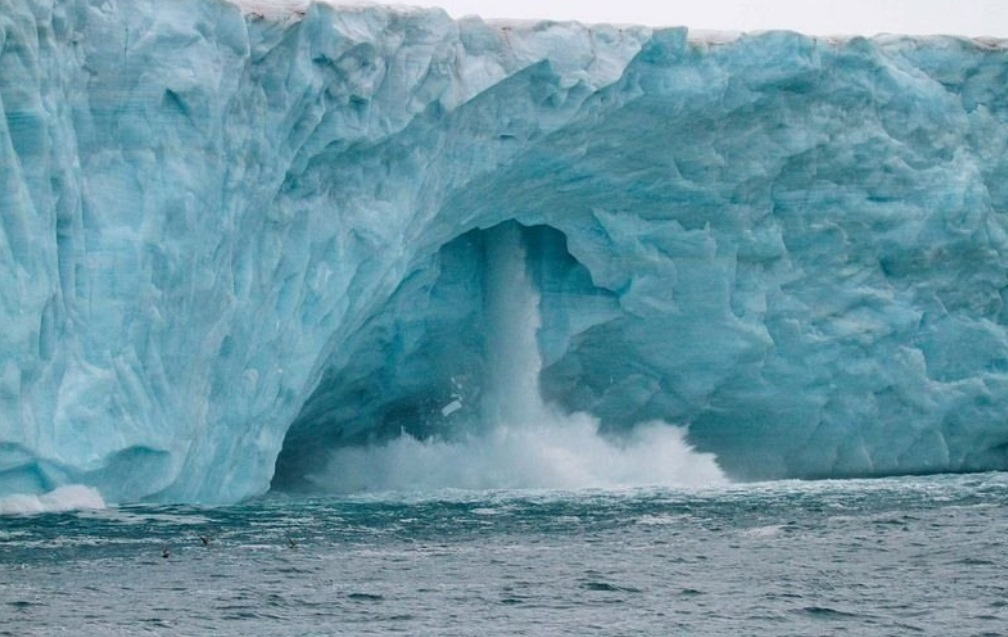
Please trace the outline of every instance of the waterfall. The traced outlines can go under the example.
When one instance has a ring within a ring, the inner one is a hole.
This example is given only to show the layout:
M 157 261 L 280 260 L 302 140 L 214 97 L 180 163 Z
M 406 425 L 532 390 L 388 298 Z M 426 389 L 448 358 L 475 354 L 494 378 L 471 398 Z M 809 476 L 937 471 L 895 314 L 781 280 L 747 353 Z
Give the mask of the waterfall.
M 380 445 L 342 448 L 334 451 L 325 472 L 308 478 L 324 490 L 343 492 L 378 491 L 425 491 L 443 489 L 559 488 L 651 486 L 692 487 L 719 485 L 727 481 L 711 454 L 697 453 L 685 442 L 685 430 L 660 422 L 642 423 L 626 438 L 614 442 L 600 435 L 598 419 L 586 413 L 566 414 L 544 403 L 538 384 L 542 365 L 537 339 L 540 323 L 540 294 L 529 274 L 521 226 L 512 222 L 498 226 L 486 232 L 485 269 L 483 274 L 484 344 L 484 368 L 479 422 L 471 422 L 463 432 L 449 439 L 418 440 L 406 434 Z
M 487 237 L 484 306 L 486 321 L 485 376 L 482 412 L 484 423 L 489 426 L 528 426 L 543 422 L 548 414 L 541 397 L 538 382 L 542 364 L 536 337 L 540 325 L 539 294 L 528 275 L 520 226 L 509 222 L 490 230 Z

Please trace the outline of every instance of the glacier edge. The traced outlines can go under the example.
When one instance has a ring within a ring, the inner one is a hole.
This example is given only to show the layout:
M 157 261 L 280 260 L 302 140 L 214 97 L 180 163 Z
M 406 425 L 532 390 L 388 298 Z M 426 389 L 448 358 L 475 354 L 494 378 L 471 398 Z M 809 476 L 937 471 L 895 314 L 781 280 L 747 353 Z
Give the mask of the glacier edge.
M 313 443 L 337 444 L 394 426 L 404 414 L 430 428 L 460 376 L 478 392 L 480 271 L 487 229 L 508 220 L 523 224 L 541 296 L 542 393 L 555 404 L 596 415 L 613 433 L 656 418 L 690 426 L 690 440 L 739 478 L 810 477 L 1002 469 L 1008 464 L 1005 215 L 1008 203 L 1008 61 L 1004 47 L 952 38 L 829 41 L 771 32 L 718 43 L 689 41 L 686 31 L 565 24 L 494 25 L 471 19 L 454 22 L 442 12 L 310 5 L 299 19 L 262 17 L 216 0 L 135 3 L 17 0 L 0 13 L 0 157 L 5 196 L 0 203 L 0 307 L 6 328 L 0 338 L 0 493 L 39 493 L 74 482 L 96 487 L 108 501 L 232 502 L 268 490 L 276 464 L 290 481 Z

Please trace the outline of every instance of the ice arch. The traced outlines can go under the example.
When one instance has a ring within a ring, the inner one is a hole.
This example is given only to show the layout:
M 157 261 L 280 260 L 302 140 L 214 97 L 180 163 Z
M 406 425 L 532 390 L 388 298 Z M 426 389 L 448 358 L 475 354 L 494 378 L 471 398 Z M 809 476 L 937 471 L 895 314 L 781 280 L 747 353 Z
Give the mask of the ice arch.
M 526 250 L 527 266 L 541 295 L 542 328 L 538 336 L 546 361 L 563 356 L 571 339 L 590 327 L 611 320 L 619 313 L 614 292 L 593 285 L 589 272 L 568 252 L 564 234 L 546 225 L 527 227 L 511 221 L 486 230 L 474 229 L 444 244 L 425 265 L 406 277 L 383 306 L 350 339 L 348 345 L 324 371 L 320 383 L 290 427 L 278 460 L 274 488 L 295 488 L 303 483 L 303 476 L 319 469 L 334 447 L 365 442 L 377 443 L 405 433 L 421 439 L 435 437 L 450 438 L 478 426 L 490 367 L 492 331 L 499 328 L 491 317 L 489 258 L 505 233 L 518 233 Z
M 593 285 L 589 272 L 567 251 L 564 233 L 545 225 L 527 227 L 510 220 L 485 230 L 473 230 L 442 246 L 426 271 L 413 273 L 355 338 L 352 353 L 342 369 L 330 368 L 290 430 L 279 458 L 273 488 L 348 491 L 375 489 L 628 486 L 637 485 L 707 486 L 726 480 L 711 454 L 697 454 L 684 442 L 685 430 L 657 420 L 636 428 L 614 429 L 588 413 L 570 413 L 563 405 L 564 391 L 554 391 L 552 405 L 546 402 L 540 376 L 546 356 L 559 361 L 579 354 L 575 340 L 591 329 L 621 317 L 616 293 Z M 580 384 L 576 374 L 566 379 L 554 372 L 554 389 Z

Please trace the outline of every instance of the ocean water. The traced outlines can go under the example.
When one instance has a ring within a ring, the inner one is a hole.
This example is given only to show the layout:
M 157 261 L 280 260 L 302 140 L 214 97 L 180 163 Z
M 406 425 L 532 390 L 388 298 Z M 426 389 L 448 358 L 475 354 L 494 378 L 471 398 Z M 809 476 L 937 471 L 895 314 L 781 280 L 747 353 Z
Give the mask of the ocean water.
M 708 489 L 536 490 L 448 491 L 317 497 L 272 495 L 234 507 L 124 506 L 91 511 L 0 517 L 0 634 L 7 635 L 735 635 L 1005 635 L 1008 625 L 1008 473 L 869 480 L 743 484 Z

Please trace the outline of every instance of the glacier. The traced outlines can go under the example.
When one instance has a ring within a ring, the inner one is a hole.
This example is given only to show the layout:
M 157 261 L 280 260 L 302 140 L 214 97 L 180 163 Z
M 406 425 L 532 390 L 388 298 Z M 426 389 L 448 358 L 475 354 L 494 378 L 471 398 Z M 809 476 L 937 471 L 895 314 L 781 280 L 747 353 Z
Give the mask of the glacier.
M 219 0 L 8 0 L 0 11 L 0 496 L 33 495 L 81 484 L 107 501 L 233 502 L 271 489 L 300 489 L 338 453 L 401 439 L 446 440 L 478 422 L 495 353 L 488 264 L 504 235 L 516 236 L 537 298 L 537 390 L 553 410 L 589 416 L 614 440 L 657 420 L 688 429 L 687 442 L 735 479 L 815 478 L 1008 469 L 1008 47 L 1003 41 L 942 37 L 813 38 L 782 31 L 710 39 L 676 28 L 452 20 L 441 10 L 314 5 L 269 13 Z

